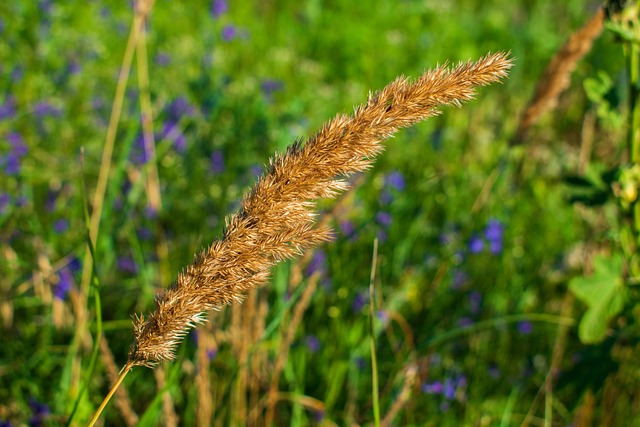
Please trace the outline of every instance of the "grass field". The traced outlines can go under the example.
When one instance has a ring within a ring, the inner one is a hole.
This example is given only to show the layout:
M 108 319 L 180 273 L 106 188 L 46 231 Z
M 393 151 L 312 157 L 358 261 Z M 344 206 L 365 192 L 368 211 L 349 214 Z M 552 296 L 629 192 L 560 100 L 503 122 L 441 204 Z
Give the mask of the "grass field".
M 336 239 L 274 268 L 268 285 L 248 295 L 246 302 L 209 313 L 208 322 L 191 331 L 180 345 L 177 360 L 151 369 L 137 367 L 128 375 L 98 421 L 104 425 L 228 425 L 543 426 L 640 425 L 638 257 L 640 162 L 639 53 L 638 1 L 598 16 L 599 1 L 453 0 L 292 1 L 158 0 L 136 16 L 131 1 L 2 1 L 0 13 L 0 426 L 86 425 L 126 362 L 133 336 L 132 315 L 152 312 L 155 299 L 200 252 L 224 232 L 225 217 L 238 209 L 243 196 L 262 173 L 273 154 L 314 133 L 338 112 L 347 114 L 398 75 L 416 77 L 439 64 L 479 59 L 488 52 L 509 51 L 515 62 L 508 79 L 480 90 L 474 100 L 398 133 L 368 172 L 349 177 L 353 187 L 336 200 L 321 200 L 319 218 L 336 229 Z M 522 117 L 538 88 L 553 87 L 553 75 L 544 72 L 555 56 L 565 66 L 566 88 L 557 96 L 538 90 L 546 105 L 522 133 Z M 578 36 L 584 51 L 573 58 L 561 46 Z M 589 41 L 576 31 L 599 16 Z

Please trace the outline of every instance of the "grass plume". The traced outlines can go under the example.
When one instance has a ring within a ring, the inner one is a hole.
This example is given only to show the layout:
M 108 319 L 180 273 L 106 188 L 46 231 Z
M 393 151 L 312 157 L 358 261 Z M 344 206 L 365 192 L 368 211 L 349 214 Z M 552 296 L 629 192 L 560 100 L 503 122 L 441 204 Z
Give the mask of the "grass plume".
M 484 86 L 506 77 L 512 62 L 507 53 L 489 54 L 475 62 L 461 63 L 451 68 L 445 65 L 426 72 L 414 82 L 401 76 L 380 91 L 371 95 L 365 105 L 357 107 L 352 116 L 339 115 L 324 125 L 319 132 L 305 142 L 297 141 L 283 153 L 271 159 L 269 168 L 245 197 L 238 212 L 228 217 L 222 237 L 196 256 L 192 264 L 179 274 L 176 281 L 156 302 L 156 310 L 147 317 L 138 316 L 134 323 L 135 340 L 130 350 L 125 371 L 134 366 L 152 366 L 159 362 L 174 360 L 176 348 L 190 328 L 204 321 L 206 312 L 242 301 L 248 292 L 267 283 L 271 267 L 279 262 L 299 255 L 306 249 L 332 239 L 332 231 L 327 226 L 315 226 L 314 200 L 333 196 L 349 188 L 343 177 L 368 169 L 383 149 L 381 142 L 401 129 L 438 114 L 440 106 L 449 105 L 458 106 L 473 98 L 476 86 Z
M 570 84 L 570 78 L 578 63 L 591 49 L 594 41 L 601 34 L 604 27 L 605 13 L 604 9 L 599 8 L 584 26 L 574 32 L 556 54 L 545 70 L 543 76 L 539 82 L 533 97 L 527 106 L 521 118 L 515 135 L 511 142 L 512 145 L 517 145 L 524 141 L 529 130 L 544 113 L 555 108 L 560 95 Z

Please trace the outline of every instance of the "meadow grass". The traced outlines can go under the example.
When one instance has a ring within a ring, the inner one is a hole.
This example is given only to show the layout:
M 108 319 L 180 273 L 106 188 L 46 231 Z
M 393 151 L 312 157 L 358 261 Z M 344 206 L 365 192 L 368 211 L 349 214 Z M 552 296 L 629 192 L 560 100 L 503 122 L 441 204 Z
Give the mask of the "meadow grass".
M 610 206 L 598 211 L 572 206 L 562 179 L 567 174 L 598 172 L 620 161 L 624 132 L 614 113 L 625 107 L 615 86 L 598 100 L 594 90 L 585 95 L 583 80 L 602 74 L 619 76 L 625 66 L 612 34 L 602 35 L 576 67 L 566 91 L 557 100 L 554 114 L 541 115 L 519 147 L 508 147 L 548 62 L 595 11 L 581 1 L 495 2 L 334 2 L 172 2 L 156 0 L 144 31 L 126 48 L 135 15 L 128 4 L 13 2 L 0 6 L 1 56 L 0 133 L 0 310 L 3 346 L 0 350 L 0 421 L 8 425 L 65 425 L 75 406 L 74 424 L 87 422 L 126 362 L 132 337 L 131 314 L 152 311 L 155 299 L 192 260 L 192 256 L 224 233 L 224 216 L 239 209 L 243 195 L 262 173 L 267 159 L 299 138 L 314 134 L 324 121 L 361 103 L 370 89 L 381 88 L 399 74 L 418 76 L 433 64 L 478 58 L 488 51 L 511 50 L 518 63 L 503 86 L 484 91 L 470 104 L 400 133 L 369 173 L 351 178 L 352 189 L 335 201 L 321 201 L 318 222 L 337 229 L 337 241 L 272 268 L 269 285 L 248 294 L 245 303 L 213 313 L 176 348 L 177 361 L 130 373 L 100 420 L 107 425 L 262 425 L 268 415 L 276 425 L 363 425 L 379 417 L 381 425 L 575 425 L 636 419 L 631 393 L 637 386 L 631 316 L 622 316 L 615 325 L 628 327 L 597 344 L 581 344 L 576 327 L 586 306 L 574 300 L 567 284 L 610 242 L 616 215 Z M 372 245 L 378 239 L 374 303 L 369 305 Z M 376 358 L 371 359 L 371 340 L 375 340 Z

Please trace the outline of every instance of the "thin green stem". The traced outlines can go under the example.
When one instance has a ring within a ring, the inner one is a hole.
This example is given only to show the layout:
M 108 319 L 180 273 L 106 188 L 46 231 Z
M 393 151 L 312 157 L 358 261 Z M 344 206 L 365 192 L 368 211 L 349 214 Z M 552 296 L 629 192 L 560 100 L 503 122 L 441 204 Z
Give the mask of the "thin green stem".
M 76 315 L 76 325 L 74 339 L 73 351 L 76 351 L 87 328 L 87 312 L 81 307 L 85 307 L 93 274 L 95 259 L 93 250 L 97 244 L 100 223 L 105 196 L 110 173 L 117 128 L 122 110 L 128 79 L 136 44 L 143 24 L 150 7 L 148 8 L 137 8 L 132 24 L 121 68 L 103 150 L 98 180 L 93 199 L 91 216 L 89 221 L 88 240 L 94 247 L 92 249 L 88 243 L 85 253 L 80 290 L 80 298 L 82 302 L 78 305 L 82 309 Z M 81 362 L 78 358 L 75 362 L 76 367 L 75 371 L 79 371 Z
M 530 313 L 528 314 L 516 314 L 498 318 L 482 321 L 446 332 L 432 339 L 426 343 L 426 348 L 432 348 L 456 338 L 474 333 L 482 330 L 495 328 L 500 325 L 524 321 L 528 321 L 546 323 L 568 326 L 575 326 L 576 320 L 570 317 L 566 317 L 542 313 Z
M 79 393 L 75 400 L 73 408 L 67 422 L 67 426 L 71 425 L 78 408 L 80 402 L 87 389 L 94 371 L 98 357 L 100 341 L 102 337 L 102 316 L 99 281 L 96 269 L 96 263 L 92 263 L 91 279 L 94 296 L 94 305 L 96 320 L 96 334 L 93 341 L 93 346 L 89 366 L 87 372 L 86 379 Z M 91 254 L 92 260 L 96 259 L 94 242 L 91 240 L 90 231 L 90 218 L 88 206 L 88 194 L 84 177 L 84 160 L 82 155 L 81 161 L 82 167 L 81 180 L 83 199 L 83 210 L 87 233 L 87 246 Z
M 376 238 L 374 242 L 372 262 L 369 289 L 369 335 L 372 371 L 372 395 L 374 418 L 374 424 L 376 427 L 380 427 L 381 419 L 380 413 L 379 394 L 376 349 L 375 342 L 374 319 L 374 285 L 377 260 L 378 242 Z

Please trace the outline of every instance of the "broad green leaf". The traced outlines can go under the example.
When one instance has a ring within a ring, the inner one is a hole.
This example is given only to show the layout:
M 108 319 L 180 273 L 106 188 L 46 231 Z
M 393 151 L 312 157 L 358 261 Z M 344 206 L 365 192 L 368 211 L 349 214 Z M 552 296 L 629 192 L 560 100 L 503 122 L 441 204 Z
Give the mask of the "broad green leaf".
M 576 297 L 585 303 L 589 308 L 580 322 L 579 331 L 580 340 L 586 343 L 597 343 L 604 339 L 609 321 L 621 311 L 624 305 L 626 293 L 621 276 L 622 259 L 618 256 L 607 257 L 599 256 L 594 261 L 594 273 L 588 277 L 577 277 L 570 281 L 569 287 Z

